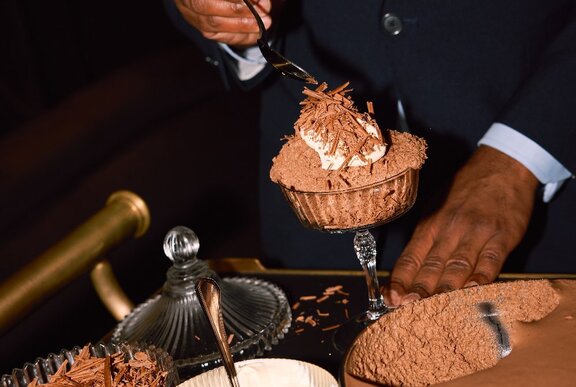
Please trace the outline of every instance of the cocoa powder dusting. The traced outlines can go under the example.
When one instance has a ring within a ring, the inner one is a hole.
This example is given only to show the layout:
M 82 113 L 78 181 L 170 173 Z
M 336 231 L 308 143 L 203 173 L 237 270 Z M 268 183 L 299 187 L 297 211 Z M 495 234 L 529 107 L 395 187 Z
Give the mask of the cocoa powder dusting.
M 499 318 L 512 339 L 512 353 L 514 353 L 514 335 L 519 323 L 531 322 L 542 319 L 556 308 L 561 298 L 549 281 L 545 280 L 518 281 L 473 287 L 433 296 L 401 307 L 382 317 L 365 331 L 356 341 L 350 353 L 347 363 L 347 372 L 363 380 L 391 386 L 424 386 L 447 381 L 493 367 L 501 358 L 495 333 L 482 317 L 477 305 L 483 302 L 491 302 L 499 313 Z
M 364 167 L 348 167 L 338 171 L 322 169 L 318 154 L 312 149 L 298 136 L 291 136 L 274 159 L 270 174 L 271 180 L 293 189 L 308 192 L 314 192 L 337 191 L 353 187 L 370 185 L 396 175 L 408 168 L 417 169 L 421 168 L 426 158 L 426 144 L 424 140 L 408 133 L 399 132 L 394 130 L 389 130 L 390 145 L 386 155 L 372 164 Z

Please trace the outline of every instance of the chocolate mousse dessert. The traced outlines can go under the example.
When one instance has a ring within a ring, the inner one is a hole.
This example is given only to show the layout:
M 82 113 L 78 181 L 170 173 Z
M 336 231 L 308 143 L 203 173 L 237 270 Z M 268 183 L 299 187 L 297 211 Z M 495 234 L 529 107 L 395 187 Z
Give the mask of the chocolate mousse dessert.
M 412 206 L 416 197 L 418 173 L 426 158 L 426 144 L 423 139 L 411 134 L 390 130 L 381 131 L 373 117 L 372 103 L 368 103 L 368 113 L 361 113 L 347 94 L 351 91 L 348 83 L 330 91 L 325 83 L 313 90 L 305 88 L 303 93 L 307 98 L 301 102 L 301 113 L 294 126 L 296 132 L 289 137 L 274 161 L 270 173 L 271 180 L 279 184 L 289 202 L 303 224 L 313 228 L 327 231 L 359 229 L 388 221 L 402 214 Z

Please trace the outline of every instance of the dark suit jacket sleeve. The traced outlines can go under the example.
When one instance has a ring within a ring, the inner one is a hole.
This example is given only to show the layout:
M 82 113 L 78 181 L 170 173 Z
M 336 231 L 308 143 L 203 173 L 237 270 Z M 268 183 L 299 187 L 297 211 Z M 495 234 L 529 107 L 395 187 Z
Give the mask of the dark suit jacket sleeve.
M 244 81 L 239 80 L 236 71 L 236 66 L 233 59 L 220 48 L 216 42 L 206 39 L 194 28 L 187 23 L 180 13 L 173 0 L 163 0 L 165 8 L 170 19 L 177 29 L 192 40 L 202 51 L 206 56 L 206 61 L 216 67 L 221 77 L 226 88 L 231 88 L 234 84 L 244 90 L 248 90 L 253 88 L 266 78 L 271 71 L 271 67 L 267 65 L 266 68 L 250 80 Z
M 541 56 L 541 61 L 539 65 L 518 91 L 500 117 L 500 121 L 517 130 L 521 131 L 548 151 L 573 173 L 576 173 L 576 153 L 573 149 L 576 142 L 576 6 L 574 6 L 571 14 L 567 19 L 565 26 Z

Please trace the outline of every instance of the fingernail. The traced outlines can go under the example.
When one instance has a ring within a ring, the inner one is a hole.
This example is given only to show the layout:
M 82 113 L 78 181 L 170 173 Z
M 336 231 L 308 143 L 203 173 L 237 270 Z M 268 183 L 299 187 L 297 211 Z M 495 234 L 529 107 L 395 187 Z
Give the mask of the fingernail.
M 392 289 L 390 289 L 389 295 L 390 299 L 390 303 L 395 306 L 399 305 L 400 304 L 401 298 L 396 290 Z
M 470 287 L 479 286 L 479 284 L 475 281 L 471 281 L 467 283 L 463 286 L 466 288 Z
M 404 305 L 412 302 L 417 301 L 421 299 L 421 296 L 417 293 L 410 293 L 408 294 L 402 298 L 401 303 L 401 305 Z

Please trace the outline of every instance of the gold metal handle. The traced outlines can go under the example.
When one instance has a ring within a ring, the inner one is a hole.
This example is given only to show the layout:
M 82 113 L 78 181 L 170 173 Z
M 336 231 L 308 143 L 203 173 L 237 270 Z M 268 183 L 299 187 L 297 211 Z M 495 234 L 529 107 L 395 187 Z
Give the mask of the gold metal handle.
M 119 191 L 112 194 L 107 201 L 106 206 L 56 244 L 21 269 L 0 285 L 0 334 L 7 330 L 43 301 L 53 295 L 67 284 L 80 275 L 92 269 L 104 254 L 128 238 L 142 236 L 147 230 L 150 223 L 150 214 L 146 203 L 137 195 L 128 191 Z
M 124 292 L 118 282 L 114 274 L 110 263 L 106 260 L 102 260 L 96 264 L 90 273 L 90 276 L 94 287 L 100 299 L 111 314 L 117 321 L 121 321 L 124 317 L 130 313 L 134 307 L 133 303 Z

